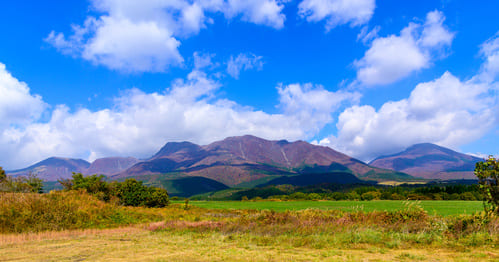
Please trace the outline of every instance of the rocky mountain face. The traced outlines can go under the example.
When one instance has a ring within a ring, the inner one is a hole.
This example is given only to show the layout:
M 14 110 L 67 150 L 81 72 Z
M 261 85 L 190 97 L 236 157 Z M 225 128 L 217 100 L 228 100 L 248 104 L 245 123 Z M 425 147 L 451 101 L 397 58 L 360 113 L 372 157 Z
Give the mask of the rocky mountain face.
M 97 174 L 102 174 L 108 176 L 116 174 L 122 171 L 127 169 L 135 164 L 139 162 L 139 160 L 135 158 L 131 157 L 109 157 L 97 159 L 93 162 L 91 164 L 87 169 L 81 172 L 86 175 Z
M 456 152 L 447 148 L 428 143 L 412 145 L 404 151 L 393 155 L 379 157 L 368 164 L 379 168 L 390 169 L 406 173 L 416 177 L 430 179 L 442 179 L 446 180 L 453 179 L 477 179 L 473 172 L 476 162 L 482 161 L 482 159 L 472 156 Z
M 113 157 L 97 159 L 91 164 L 83 160 L 59 158 L 50 158 L 25 169 L 7 172 L 12 175 L 24 175 L 30 172 L 35 173 L 41 178 L 47 181 L 70 178 L 73 172 L 80 172 L 87 175 L 94 174 L 103 174 L 113 179 L 123 179 L 130 177 L 147 180 L 153 178 L 164 182 L 187 177 L 197 177 L 209 179 L 230 187 L 237 186 L 250 186 L 261 185 L 280 177 L 301 175 L 300 181 L 308 174 L 352 174 L 358 178 L 366 180 L 398 180 L 411 179 L 409 175 L 389 170 L 372 167 L 360 161 L 327 147 L 314 145 L 303 141 L 289 142 L 285 140 L 271 141 L 248 135 L 237 137 L 231 137 L 203 146 L 198 145 L 188 142 L 169 142 L 149 159 L 140 161 L 134 158 Z M 324 176 L 315 176 L 314 181 L 320 178 Z
M 313 145 L 303 141 L 289 142 L 284 140 L 276 141 L 271 141 L 248 135 L 239 137 L 232 137 L 204 146 L 197 145 L 187 142 L 175 143 L 168 143 L 156 154 L 151 159 L 136 164 L 112 178 L 137 177 L 143 175 L 147 175 L 163 173 L 180 173 L 212 179 L 230 186 L 268 181 L 278 176 L 295 175 L 309 173 L 350 172 L 359 177 L 366 179 L 381 179 L 385 175 L 393 176 L 401 178 L 409 178 L 404 174 L 398 174 L 394 172 L 371 167 L 362 162 L 327 147 Z

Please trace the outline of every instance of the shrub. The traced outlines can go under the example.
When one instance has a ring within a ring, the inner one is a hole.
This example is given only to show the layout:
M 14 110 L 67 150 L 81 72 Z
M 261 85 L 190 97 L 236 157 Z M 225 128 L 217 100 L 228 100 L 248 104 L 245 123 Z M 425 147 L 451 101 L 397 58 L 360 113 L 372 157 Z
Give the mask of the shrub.
M 142 181 L 138 181 L 134 179 L 127 179 L 123 182 L 116 184 L 116 196 L 120 199 L 120 203 L 127 206 L 136 206 L 159 207 L 163 207 L 169 204 L 168 194 L 166 190 L 158 188 L 154 188 L 145 186 Z
M 90 195 L 83 191 L 71 190 L 73 191 L 53 191 L 47 194 L 21 193 L 0 193 L 0 234 L 5 233 L 39 232 L 49 230 L 58 230 L 92 228 L 104 228 L 143 222 L 160 220 L 164 217 L 158 212 L 149 212 L 143 209 L 137 208 L 121 207 L 98 200 L 95 196 Z
M 116 182 L 108 183 L 104 180 L 106 176 L 100 175 L 83 176 L 81 173 L 73 173 L 72 179 L 63 180 L 59 181 L 63 186 L 66 191 L 77 190 L 83 190 L 95 196 L 100 200 L 109 201 L 116 199 L 115 201 L 122 205 L 129 206 L 163 207 L 169 204 L 168 192 L 164 189 L 145 186 L 142 181 L 138 181 L 134 179 L 127 179 L 123 182 Z
M 479 184 L 484 196 L 485 206 L 486 211 L 490 211 L 499 214 L 499 159 L 495 159 L 495 158 L 491 156 L 485 161 L 476 163 L 474 174 L 479 178 Z
M 37 178 L 37 176 L 30 172 L 27 176 L 13 177 L 5 175 L 5 171 L 0 167 L 0 192 L 11 192 L 34 193 L 43 193 L 43 183 L 41 179 Z M 2 174 L 3 171 L 3 176 Z

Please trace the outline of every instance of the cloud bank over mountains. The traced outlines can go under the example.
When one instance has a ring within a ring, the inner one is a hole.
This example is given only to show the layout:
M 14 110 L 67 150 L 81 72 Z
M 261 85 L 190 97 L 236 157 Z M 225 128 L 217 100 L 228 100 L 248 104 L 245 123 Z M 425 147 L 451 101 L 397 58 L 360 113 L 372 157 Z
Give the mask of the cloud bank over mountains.
M 47 107 L 39 95 L 31 94 L 28 87 L 11 76 L 2 64 L 0 68 L 0 94 L 11 92 L 19 93 L 20 98 L 14 109 L 5 103 L 0 109 L 0 115 L 12 115 L 15 110 L 19 117 L 11 119 L 10 125 L 2 125 L 0 131 L 0 154 L 4 156 L 2 161 L 9 164 L 5 168 L 19 168 L 53 155 L 79 157 L 91 160 L 101 157 L 118 155 L 124 156 L 148 157 L 166 141 L 189 141 L 204 144 L 230 136 L 251 134 L 270 139 L 288 138 L 293 140 L 309 138 L 333 120 L 331 114 L 343 104 L 351 104 L 358 101 L 360 94 L 353 92 L 330 92 L 319 86 L 295 84 L 278 86 L 280 113 L 272 114 L 257 110 L 217 96 L 221 84 L 202 71 L 194 70 L 184 79 L 177 79 L 162 93 L 146 93 L 137 89 L 131 89 L 115 99 L 113 108 L 94 111 L 84 108 L 72 112 L 67 105 L 59 105 L 50 111 L 51 118 L 44 123 L 38 119 Z M 13 81 L 14 85 L 3 84 Z
M 111 107 L 99 110 L 81 108 L 71 111 L 72 105 L 49 105 L 23 82 L 11 74 L 6 66 L 0 63 L 0 151 L 4 168 L 11 169 L 23 167 L 51 156 L 70 156 L 91 160 L 106 156 L 121 156 L 148 157 L 167 141 L 189 141 L 200 144 L 205 144 L 231 136 L 250 134 L 267 139 L 311 140 L 319 137 L 315 143 L 328 146 L 364 160 L 399 151 L 415 143 L 430 142 L 453 148 L 475 140 L 497 127 L 499 119 L 498 93 L 499 57 L 499 32 L 481 45 L 479 53 L 483 62 L 476 75 L 468 79 L 462 79 L 449 71 L 441 74 L 438 78 L 417 84 L 408 96 L 399 100 L 386 102 L 378 108 L 362 103 L 362 88 L 393 84 L 421 70 L 431 67 L 434 62 L 444 58 L 457 33 L 446 27 L 444 13 L 437 10 L 428 12 L 422 22 L 411 22 L 396 35 L 380 36 L 380 26 L 369 26 L 376 7 L 375 0 L 305 0 L 297 2 L 297 17 L 308 23 L 317 23 L 325 28 L 325 35 L 338 26 L 345 25 L 360 32 L 357 39 L 367 45 L 364 55 L 352 63 L 358 89 L 339 89 L 314 83 L 296 83 L 276 84 L 275 91 L 278 97 L 273 114 L 223 98 L 223 77 L 237 78 L 247 70 L 264 70 L 265 58 L 250 52 L 235 54 L 221 67 L 215 60 L 216 54 L 194 53 L 192 69 L 185 65 L 185 54 L 180 53 L 179 48 L 183 41 L 198 34 L 217 21 L 240 21 L 283 31 L 287 22 L 283 10 L 291 4 L 286 0 L 179 0 L 169 1 L 153 0 L 145 1 L 93 0 L 90 7 L 91 12 L 81 25 L 72 25 L 71 35 L 53 31 L 44 39 L 63 54 L 125 73 L 164 72 L 173 67 L 183 67 L 189 70 L 185 77 L 178 78 L 158 92 L 147 92 L 134 88 L 115 96 Z M 324 126 L 336 126 L 336 131 L 324 131 Z M 210 73 L 214 67 L 221 69 L 214 73 Z
M 440 77 L 434 80 L 418 84 L 407 98 L 397 101 L 390 101 L 385 103 L 377 110 L 370 105 L 356 106 L 345 109 L 339 116 L 337 124 L 338 133 L 315 143 L 329 146 L 364 160 L 371 160 L 378 156 L 398 152 L 413 144 L 426 142 L 430 142 L 454 148 L 478 139 L 498 125 L 499 119 L 499 83 L 495 81 L 499 74 L 497 70 L 497 58 L 499 54 L 499 35 L 497 34 L 482 45 L 480 52 L 483 56 L 484 61 L 478 74 L 467 80 L 461 80 L 450 72 L 446 72 Z

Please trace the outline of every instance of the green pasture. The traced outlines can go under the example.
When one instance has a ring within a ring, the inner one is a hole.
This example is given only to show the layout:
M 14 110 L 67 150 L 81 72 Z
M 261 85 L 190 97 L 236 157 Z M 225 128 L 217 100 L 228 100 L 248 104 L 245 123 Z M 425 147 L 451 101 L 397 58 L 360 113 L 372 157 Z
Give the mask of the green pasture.
M 431 215 L 437 215 L 444 216 L 464 214 L 472 214 L 483 209 L 483 205 L 481 201 L 415 201 L 389 200 L 379 200 L 377 201 L 281 201 L 283 202 L 274 201 L 189 201 L 189 205 L 205 208 L 214 209 L 253 209 L 260 210 L 265 209 L 279 211 L 293 210 L 314 209 L 330 210 L 337 209 L 347 211 L 363 210 L 364 211 L 392 211 L 406 209 L 410 206 L 420 206 Z M 175 203 L 184 203 L 181 201 L 172 201 Z

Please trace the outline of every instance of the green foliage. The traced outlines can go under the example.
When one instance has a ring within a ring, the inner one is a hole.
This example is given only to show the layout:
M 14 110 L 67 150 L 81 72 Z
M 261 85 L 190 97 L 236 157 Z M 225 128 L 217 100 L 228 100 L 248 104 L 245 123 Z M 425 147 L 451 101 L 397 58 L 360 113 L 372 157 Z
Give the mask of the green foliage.
M 16 192 L 29 193 L 27 192 L 36 193 L 43 193 L 43 181 L 34 174 L 29 172 L 28 176 L 24 176 L 16 177 L 6 176 L 2 168 L 0 172 L 1 175 L 2 171 L 5 176 L 0 175 L 0 188 L 0 192 Z
M 484 201 L 486 201 L 485 207 L 486 211 L 490 211 L 499 214 L 499 159 L 495 159 L 495 158 L 491 156 L 485 161 L 476 163 L 475 170 L 475 174 L 478 178 L 480 187 L 484 195 Z
M 123 182 L 116 184 L 115 192 L 116 190 L 116 195 L 120 200 L 123 205 L 132 206 L 162 207 L 168 205 L 168 195 L 166 190 L 158 188 L 148 187 L 144 185 L 142 181 L 138 181 L 134 179 L 127 179 Z
M 134 179 L 128 179 L 123 182 L 115 182 L 109 183 L 104 180 L 106 176 L 100 175 L 83 176 L 81 173 L 73 173 L 72 179 L 63 180 L 59 181 L 63 186 L 66 191 L 73 190 L 84 190 L 90 194 L 94 195 L 101 200 L 108 201 L 115 201 L 122 205 L 127 206 L 165 207 L 169 202 L 168 192 L 164 189 L 145 186 L 142 181 L 138 181 Z
M 163 217 L 159 210 L 152 210 L 141 208 L 134 208 L 118 206 L 101 201 L 94 196 L 82 191 L 71 190 L 73 191 L 53 191 L 47 194 L 21 193 L 0 193 L 0 234 L 7 233 L 37 232 L 49 230 L 81 229 L 88 228 L 105 228 L 144 222 L 161 220 Z
M 6 180 L 6 174 L 2 167 L 0 167 L 0 183 Z
M 228 191 L 227 190 L 191 197 L 192 200 L 242 200 L 244 196 L 249 199 L 260 197 L 264 199 L 281 200 L 387 200 L 471 200 L 469 201 L 484 200 L 478 184 L 465 185 L 461 184 L 452 184 L 452 182 L 445 182 L 447 183 L 423 185 L 406 185 L 394 186 L 380 185 L 366 186 L 365 184 L 355 185 L 320 184 L 321 185 L 305 186 L 280 185 L 251 188 L 252 189 L 239 189 L 235 188 Z

